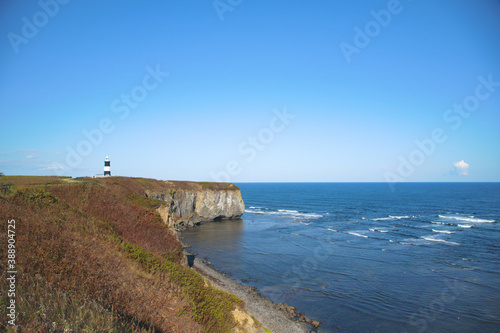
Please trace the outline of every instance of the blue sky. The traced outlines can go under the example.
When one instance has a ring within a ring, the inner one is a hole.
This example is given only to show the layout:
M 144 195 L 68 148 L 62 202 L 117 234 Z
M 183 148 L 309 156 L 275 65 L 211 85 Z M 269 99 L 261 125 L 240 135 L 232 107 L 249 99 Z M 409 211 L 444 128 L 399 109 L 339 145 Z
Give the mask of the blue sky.
M 83 176 L 102 173 L 104 157 L 110 156 L 112 174 L 163 179 L 246 182 L 251 181 L 500 181 L 500 2 L 491 0 L 471 1 L 392 0 L 388 1 L 273 1 L 256 0 L 186 1 L 93 1 L 43 0 L 20 2 L 0 1 L 0 108 L 2 124 L 0 135 L 0 171 L 6 174 Z

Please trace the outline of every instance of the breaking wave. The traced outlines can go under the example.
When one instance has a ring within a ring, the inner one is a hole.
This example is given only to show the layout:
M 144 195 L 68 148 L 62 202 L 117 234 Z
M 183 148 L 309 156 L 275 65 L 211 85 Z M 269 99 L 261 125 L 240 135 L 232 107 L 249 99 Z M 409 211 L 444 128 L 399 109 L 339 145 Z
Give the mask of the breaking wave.
M 378 218 L 374 218 L 371 220 L 376 221 L 391 220 L 408 219 L 411 217 L 407 216 L 393 216 L 389 215 L 388 217 Z
M 433 238 L 432 236 L 423 236 L 422 239 L 433 242 L 439 242 L 452 245 L 462 245 L 459 243 L 453 242 L 444 240 L 442 239 Z
M 253 206 L 248 209 L 245 209 L 245 213 L 261 214 L 265 214 L 283 216 L 287 216 L 298 219 L 314 219 L 323 217 L 323 215 L 318 214 L 314 213 L 310 213 L 300 212 L 296 210 L 278 209 L 280 210 L 270 210 L 265 208 L 257 207 L 253 207 Z
M 449 234 L 453 234 L 454 232 L 446 230 L 444 230 L 430 229 L 434 232 L 439 233 Z
M 459 221 L 463 221 L 475 223 L 493 223 L 497 221 L 495 220 L 484 219 L 473 217 L 475 216 L 470 216 L 466 217 L 462 216 L 456 216 L 442 215 L 438 215 L 440 218 L 457 220 Z
M 364 235 L 354 232 L 345 232 L 348 234 L 360 237 L 367 238 L 369 237 L 365 235 Z

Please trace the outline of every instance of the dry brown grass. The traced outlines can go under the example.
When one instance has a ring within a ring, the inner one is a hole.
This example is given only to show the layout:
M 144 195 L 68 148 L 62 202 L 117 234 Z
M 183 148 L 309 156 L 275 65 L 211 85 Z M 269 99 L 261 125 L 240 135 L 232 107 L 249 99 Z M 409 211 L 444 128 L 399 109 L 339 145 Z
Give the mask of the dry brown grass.
M 3 272 L 6 261 L 7 235 L 7 220 L 14 218 L 16 222 L 16 245 L 19 276 L 17 296 L 20 332 L 50 331 L 55 332 L 72 331 L 144 332 L 226 332 L 235 324 L 226 314 L 237 305 L 242 306 L 241 302 L 224 293 L 205 286 L 202 278 L 191 270 L 180 265 L 182 248 L 175 235 L 168 230 L 153 209 L 161 203 L 152 199 L 144 199 L 145 185 L 132 179 L 109 178 L 102 181 L 88 180 L 78 183 L 51 182 L 49 186 L 40 179 L 37 186 L 18 185 L 8 193 L 0 193 L 0 260 Z M 5 278 L 1 278 L 2 304 L 7 301 Z M 0 308 L 0 316 L 5 319 L 5 306 Z
M 118 321 L 132 329 L 167 332 L 186 331 L 201 331 L 201 327 L 188 317 L 179 317 L 178 314 L 185 309 L 187 301 L 175 293 L 176 287 L 166 280 L 140 271 L 136 262 L 126 258 L 118 251 L 114 242 L 106 240 L 112 233 L 113 228 L 96 218 L 73 209 L 66 203 L 44 189 L 24 189 L 9 198 L 0 198 L 1 220 L 16 218 L 18 265 L 22 270 L 19 283 L 22 292 L 18 297 L 20 309 L 28 309 L 35 304 L 36 311 L 21 311 L 19 320 L 26 332 L 40 326 L 53 331 L 53 321 L 58 325 L 68 325 L 64 315 L 57 315 L 59 306 L 41 306 L 46 303 L 61 304 L 52 298 L 34 301 L 31 292 L 38 287 L 32 285 L 39 277 L 45 282 L 39 288 L 46 290 L 45 295 L 54 294 L 48 290 L 55 290 L 66 295 L 71 302 L 63 302 L 64 311 L 71 313 L 82 306 L 92 313 L 90 304 L 97 304 L 104 309 L 115 314 Z M 115 321 L 103 316 L 103 325 L 109 325 Z M 2 234 L 6 234 L 5 227 L 6 223 L 2 223 Z M 5 251 L 2 251 L 1 262 L 5 262 Z M 2 238 L 2 247 L 6 248 L 5 238 Z M 62 188 L 72 185 L 61 185 Z

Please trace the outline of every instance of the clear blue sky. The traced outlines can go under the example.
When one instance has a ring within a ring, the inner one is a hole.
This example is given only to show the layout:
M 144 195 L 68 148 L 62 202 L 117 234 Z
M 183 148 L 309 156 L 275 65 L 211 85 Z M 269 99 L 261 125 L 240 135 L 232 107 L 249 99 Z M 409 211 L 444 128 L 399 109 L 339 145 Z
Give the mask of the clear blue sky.
M 39 1 L 0 1 L 0 102 L 1 122 L 0 143 L 0 171 L 6 174 L 83 176 L 102 173 L 104 157 L 110 156 L 112 174 L 182 180 L 281 181 L 500 181 L 500 2 L 491 0 L 307 1 L 222 0 L 218 1 L 69 1 L 43 0 Z

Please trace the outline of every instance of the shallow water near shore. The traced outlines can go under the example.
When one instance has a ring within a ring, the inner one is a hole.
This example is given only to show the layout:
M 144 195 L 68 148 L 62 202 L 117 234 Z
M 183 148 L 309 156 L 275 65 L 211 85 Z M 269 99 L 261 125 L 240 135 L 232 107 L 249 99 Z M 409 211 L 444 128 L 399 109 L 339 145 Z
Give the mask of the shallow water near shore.
M 397 184 L 394 193 L 386 183 L 238 183 L 247 208 L 241 220 L 207 223 L 181 233 L 184 242 L 192 246 L 189 251 L 211 262 L 213 267 L 247 285 L 255 286 L 261 294 L 276 302 L 285 302 L 296 307 L 310 318 L 324 323 L 319 330 L 326 332 L 465 332 L 476 331 L 491 332 L 500 330 L 500 222 L 500 183 L 417 183 Z

